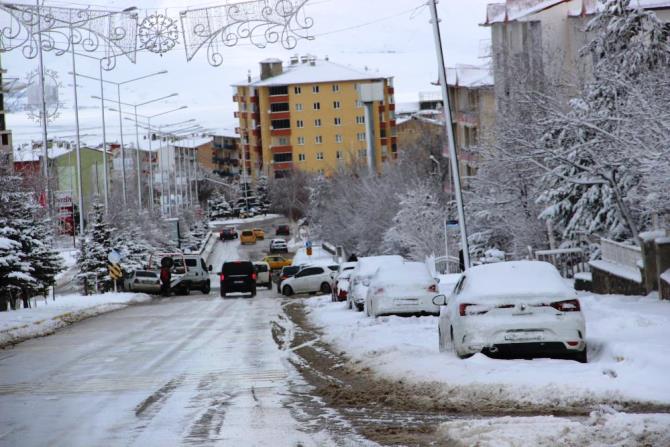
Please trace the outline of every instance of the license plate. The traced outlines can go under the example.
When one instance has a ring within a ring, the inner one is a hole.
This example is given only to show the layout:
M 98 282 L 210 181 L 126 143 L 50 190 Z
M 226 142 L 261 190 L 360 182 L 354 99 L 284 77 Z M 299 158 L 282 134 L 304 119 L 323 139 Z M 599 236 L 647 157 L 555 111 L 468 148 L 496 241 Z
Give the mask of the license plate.
M 418 299 L 395 299 L 394 302 L 395 305 L 406 306 L 416 306 L 418 303 Z
M 507 334 L 504 337 L 506 341 L 542 341 L 544 338 L 542 334 L 536 333 L 513 333 Z
M 234 281 L 234 284 L 242 284 L 245 282 L 241 280 L 239 281 Z

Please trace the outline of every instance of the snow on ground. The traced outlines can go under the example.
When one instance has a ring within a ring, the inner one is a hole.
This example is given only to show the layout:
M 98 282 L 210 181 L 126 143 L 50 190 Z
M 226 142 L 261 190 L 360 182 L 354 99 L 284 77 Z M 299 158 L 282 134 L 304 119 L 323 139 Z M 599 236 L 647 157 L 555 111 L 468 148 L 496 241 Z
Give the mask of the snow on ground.
M 346 310 L 346 303 L 332 303 L 329 297 L 317 297 L 306 300 L 311 321 L 323 328 L 324 339 L 356 361 L 383 376 L 412 383 L 439 382 L 452 399 L 484 398 L 548 406 L 555 408 L 572 405 L 596 405 L 602 402 L 637 402 L 670 404 L 670 383 L 667 379 L 670 363 L 670 302 L 662 302 L 654 297 L 607 296 L 582 294 L 580 298 L 587 325 L 586 339 L 589 347 L 589 364 L 582 364 L 572 361 L 548 359 L 520 360 L 495 360 L 479 354 L 463 361 L 451 353 L 439 353 L 438 347 L 437 317 L 397 317 L 367 318 L 363 313 Z
M 0 312 L 0 348 L 6 345 L 13 344 L 30 338 L 48 335 L 58 329 L 80 320 L 122 308 L 132 304 L 151 300 L 150 296 L 144 294 L 126 293 L 107 293 L 85 296 L 76 294 L 57 296 L 55 302 L 50 299 L 44 300 L 36 300 L 36 307 L 32 308 L 19 309 L 15 311 Z
M 209 228 L 216 228 L 228 225 L 240 225 L 248 223 L 252 223 L 282 217 L 281 215 L 277 214 L 268 214 L 266 215 L 258 215 L 253 217 L 247 218 L 242 218 L 215 220 L 209 222 Z
M 585 446 L 670 446 L 670 414 L 627 414 L 610 411 L 594 411 L 586 421 L 580 421 L 551 416 L 525 417 L 506 417 L 471 420 L 457 420 L 441 424 L 438 430 L 438 435 L 444 444 L 455 447 L 468 446 L 489 447 L 513 447 L 532 446 L 541 447 L 568 446 L 580 447 Z

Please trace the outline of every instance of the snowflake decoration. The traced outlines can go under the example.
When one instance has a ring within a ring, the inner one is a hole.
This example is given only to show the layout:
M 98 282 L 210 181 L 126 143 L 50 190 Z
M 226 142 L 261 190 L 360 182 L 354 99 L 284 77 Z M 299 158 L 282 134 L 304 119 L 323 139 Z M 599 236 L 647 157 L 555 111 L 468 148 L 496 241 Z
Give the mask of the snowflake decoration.
M 179 34 L 178 27 L 175 20 L 167 16 L 160 14 L 153 14 L 145 18 L 139 26 L 138 35 L 143 48 L 148 50 L 154 53 L 161 54 L 171 50 L 176 45 Z
M 63 105 L 59 98 L 62 86 L 56 71 L 49 69 L 45 69 L 44 73 L 46 112 L 46 117 L 47 123 L 53 123 L 60 115 L 60 110 Z M 41 94 L 39 86 L 39 69 L 35 69 L 26 74 L 26 86 L 25 99 L 26 103 L 23 107 L 27 114 L 28 118 L 41 125 L 42 117 Z

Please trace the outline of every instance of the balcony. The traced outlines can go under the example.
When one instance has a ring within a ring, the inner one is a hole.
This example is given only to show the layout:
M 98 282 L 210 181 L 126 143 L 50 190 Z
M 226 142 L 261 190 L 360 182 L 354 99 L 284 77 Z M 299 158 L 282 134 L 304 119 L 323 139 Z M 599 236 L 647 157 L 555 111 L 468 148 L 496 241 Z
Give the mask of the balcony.
M 270 112 L 269 114 L 271 119 L 275 120 L 276 119 L 290 119 L 290 112 L 288 111 L 283 111 L 281 112 Z
M 390 86 L 389 87 L 388 85 L 386 90 L 389 95 L 395 94 L 394 93 L 394 87 Z
M 456 119 L 455 121 L 461 124 L 471 125 L 475 126 L 479 124 L 479 119 L 478 115 L 474 112 L 470 111 L 458 111 L 455 115 Z
M 381 104 L 378 106 L 379 110 L 380 113 L 385 111 L 386 110 L 386 106 L 383 104 Z
M 289 170 L 292 168 L 293 164 L 292 162 L 275 162 L 277 163 L 272 163 L 272 167 L 274 171 L 281 170 Z
M 269 96 L 269 103 L 279 103 L 288 102 L 289 100 L 289 95 L 287 94 L 285 95 Z
M 240 97 L 238 95 L 234 95 L 233 98 L 233 102 L 238 102 L 240 101 Z
M 270 147 L 272 154 L 279 153 L 291 153 L 292 151 L 292 146 L 290 145 L 275 145 L 277 146 L 272 146 Z
M 388 110 L 391 111 L 395 111 L 395 104 L 392 103 L 388 105 Z
M 291 134 L 291 130 L 290 128 L 286 128 L 284 129 L 271 129 L 270 133 L 272 137 L 273 136 L 290 136 Z
M 394 118 L 393 120 L 389 120 L 388 123 L 389 127 L 395 127 L 396 125 L 396 121 Z

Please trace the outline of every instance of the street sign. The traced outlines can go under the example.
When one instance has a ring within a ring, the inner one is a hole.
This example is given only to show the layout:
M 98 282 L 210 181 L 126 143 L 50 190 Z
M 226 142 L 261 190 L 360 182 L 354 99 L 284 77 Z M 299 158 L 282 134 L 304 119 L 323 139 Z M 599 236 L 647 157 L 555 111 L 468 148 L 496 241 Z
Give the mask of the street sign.
M 312 242 L 308 240 L 308 241 L 305 242 L 305 247 L 309 249 L 310 248 L 312 248 Z
M 108 264 L 108 270 L 110 275 L 113 280 L 117 280 L 122 278 L 123 274 L 120 265 L 116 263 L 111 263 L 113 264 Z
M 113 264 L 118 264 L 121 260 L 121 256 L 116 250 L 112 250 L 108 255 L 108 261 Z

